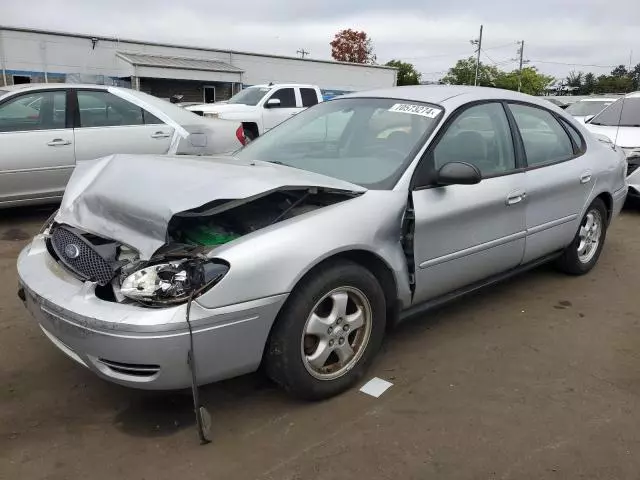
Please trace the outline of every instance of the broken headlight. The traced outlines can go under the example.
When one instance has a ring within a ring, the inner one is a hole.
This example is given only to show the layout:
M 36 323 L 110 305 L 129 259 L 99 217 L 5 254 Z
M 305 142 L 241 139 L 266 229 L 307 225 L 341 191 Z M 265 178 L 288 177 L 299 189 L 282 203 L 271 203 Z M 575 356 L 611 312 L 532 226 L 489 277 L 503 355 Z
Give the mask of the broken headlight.
M 130 299 L 149 304 L 175 304 L 187 301 L 192 294 L 198 293 L 218 282 L 229 270 L 228 264 L 219 261 L 205 260 L 198 258 L 192 258 L 147 265 L 125 276 L 121 283 L 120 293 Z

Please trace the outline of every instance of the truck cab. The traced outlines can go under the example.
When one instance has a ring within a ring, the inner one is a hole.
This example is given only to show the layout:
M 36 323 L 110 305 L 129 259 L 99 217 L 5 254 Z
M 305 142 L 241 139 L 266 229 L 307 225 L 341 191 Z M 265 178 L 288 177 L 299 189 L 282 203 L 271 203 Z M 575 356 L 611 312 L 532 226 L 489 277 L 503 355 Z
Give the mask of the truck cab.
M 188 106 L 188 110 L 205 117 L 239 121 L 243 124 L 246 140 L 252 140 L 294 115 L 307 108 L 323 101 L 322 94 L 318 86 L 302 84 L 269 84 L 267 85 L 255 85 L 244 89 L 225 102 Z

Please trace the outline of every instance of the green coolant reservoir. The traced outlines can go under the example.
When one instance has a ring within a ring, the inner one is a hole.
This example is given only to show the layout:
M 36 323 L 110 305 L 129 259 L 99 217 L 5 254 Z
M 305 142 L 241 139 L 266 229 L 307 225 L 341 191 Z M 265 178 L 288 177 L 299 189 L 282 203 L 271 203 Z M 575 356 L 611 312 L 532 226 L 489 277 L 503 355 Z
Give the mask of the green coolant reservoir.
M 240 237 L 240 235 L 228 231 L 220 227 L 203 225 L 199 225 L 184 232 L 185 239 L 191 243 L 208 246 L 221 245 L 234 240 Z

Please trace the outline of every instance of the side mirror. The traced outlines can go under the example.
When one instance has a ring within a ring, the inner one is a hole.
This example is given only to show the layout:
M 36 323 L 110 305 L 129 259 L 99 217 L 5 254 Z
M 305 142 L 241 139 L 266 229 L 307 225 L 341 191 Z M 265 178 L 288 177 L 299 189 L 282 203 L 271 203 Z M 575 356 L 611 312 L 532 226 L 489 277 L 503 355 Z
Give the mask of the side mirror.
M 584 123 L 587 123 L 591 121 L 595 116 L 596 115 L 589 115 L 584 118 Z
M 272 98 L 268 100 L 265 105 L 265 108 L 279 108 L 281 105 L 281 100 L 276 98 Z
M 435 184 L 443 186 L 450 185 L 467 185 L 476 184 L 480 182 L 482 178 L 481 173 L 476 166 L 462 162 L 450 162 L 442 166 L 437 173 Z

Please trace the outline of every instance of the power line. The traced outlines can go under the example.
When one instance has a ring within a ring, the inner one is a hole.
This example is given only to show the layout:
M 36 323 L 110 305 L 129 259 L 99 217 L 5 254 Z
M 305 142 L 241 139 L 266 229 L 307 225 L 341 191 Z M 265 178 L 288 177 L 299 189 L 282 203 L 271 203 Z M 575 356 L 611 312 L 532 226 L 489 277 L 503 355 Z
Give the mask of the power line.
M 553 64 L 569 66 L 579 66 L 599 68 L 615 68 L 618 66 L 616 65 L 602 65 L 588 64 L 572 63 L 552 61 L 532 60 L 530 60 L 531 62 L 549 64 Z
M 303 60 L 307 54 L 308 55 L 310 52 L 305 50 L 304 48 L 300 49 L 295 52 L 300 55 Z

